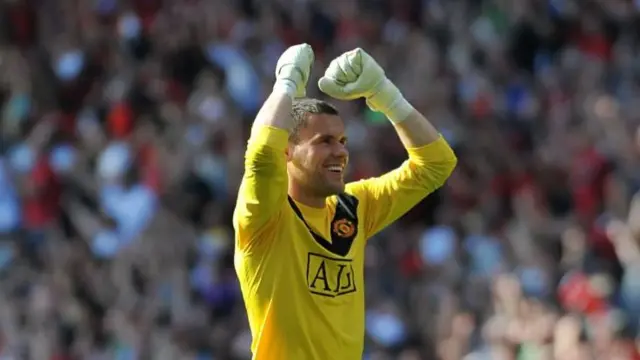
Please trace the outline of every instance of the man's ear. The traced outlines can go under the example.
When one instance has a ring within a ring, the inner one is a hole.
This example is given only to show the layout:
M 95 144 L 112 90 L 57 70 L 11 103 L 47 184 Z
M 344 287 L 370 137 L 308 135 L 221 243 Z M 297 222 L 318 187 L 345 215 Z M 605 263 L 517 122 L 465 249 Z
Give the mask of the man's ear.
M 290 142 L 289 142 L 287 147 L 285 150 L 286 161 L 289 162 L 291 159 L 291 155 L 293 151 L 293 144 Z

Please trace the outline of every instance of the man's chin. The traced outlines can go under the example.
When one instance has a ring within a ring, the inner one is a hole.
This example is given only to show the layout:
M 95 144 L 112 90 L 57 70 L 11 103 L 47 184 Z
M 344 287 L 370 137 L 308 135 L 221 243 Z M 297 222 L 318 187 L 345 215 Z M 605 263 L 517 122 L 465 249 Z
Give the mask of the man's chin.
M 317 174 L 315 178 L 311 180 L 315 191 L 319 196 L 323 196 L 327 197 L 342 193 L 345 189 L 345 184 L 344 180 L 340 177 L 334 175 L 332 176 L 328 176 L 325 174 Z
M 334 195 L 336 195 L 344 192 L 345 188 L 345 186 L 344 182 L 339 182 L 341 183 L 331 183 L 327 185 L 329 185 L 327 188 L 328 192 L 330 193 L 329 196 Z

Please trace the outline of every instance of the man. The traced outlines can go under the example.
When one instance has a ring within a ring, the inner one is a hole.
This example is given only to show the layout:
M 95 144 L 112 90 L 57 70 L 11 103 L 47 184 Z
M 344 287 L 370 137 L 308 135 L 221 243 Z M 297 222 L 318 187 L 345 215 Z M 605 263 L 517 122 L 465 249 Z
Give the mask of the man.
M 430 193 L 442 185 L 455 167 L 456 157 L 448 145 L 430 123 L 405 100 L 374 59 L 360 48 L 346 53 L 332 61 L 318 87 L 325 93 L 339 100 L 365 99 L 372 109 L 383 112 L 393 124 L 409 155 L 409 159 L 399 168 L 380 177 L 346 184 L 343 176 L 348 160 L 344 123 L 335 108 L 324 102 L 310 99 L 294 100 L 303 97 L 313 61 L 313 52 L 308 44 L 300 44 L 287 49 L 277 62 L 275 87 L 257 115 L 246 151 L 245 168 L 234 215 L 236 238 L 235 265 L 244 298 L 253 337 L 252 350 L 254 359 L 300 360 L 361 359 L 364 340 L 364 301 L 363 262 L 366 240 L 400 217 Z

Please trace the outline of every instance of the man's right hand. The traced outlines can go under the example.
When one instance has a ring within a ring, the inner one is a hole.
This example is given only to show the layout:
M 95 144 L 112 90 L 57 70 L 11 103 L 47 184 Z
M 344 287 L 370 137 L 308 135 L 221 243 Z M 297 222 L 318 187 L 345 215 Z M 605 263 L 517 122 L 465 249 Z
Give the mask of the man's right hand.
M 314 58 L 314 54 L 310 45 L 305 43 L 289 47 L 280 57 L 277 63 L 275 73 L 276 77 L 276 81 L 273 89 L 283 91 L 291 96 L 296 98 L 306 96 L 306 88 Z

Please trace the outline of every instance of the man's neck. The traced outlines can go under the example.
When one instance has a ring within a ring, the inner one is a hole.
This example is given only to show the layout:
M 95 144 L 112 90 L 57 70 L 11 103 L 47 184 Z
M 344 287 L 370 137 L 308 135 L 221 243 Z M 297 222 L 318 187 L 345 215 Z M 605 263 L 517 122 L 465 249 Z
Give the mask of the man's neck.
M 288 194 L 292 198 L 297 202 L 310 207 L 323 209 L 326 205 L 326 197 L 321 197 L 310 195 L 304 192 L 294 188 L 290 186 Z

